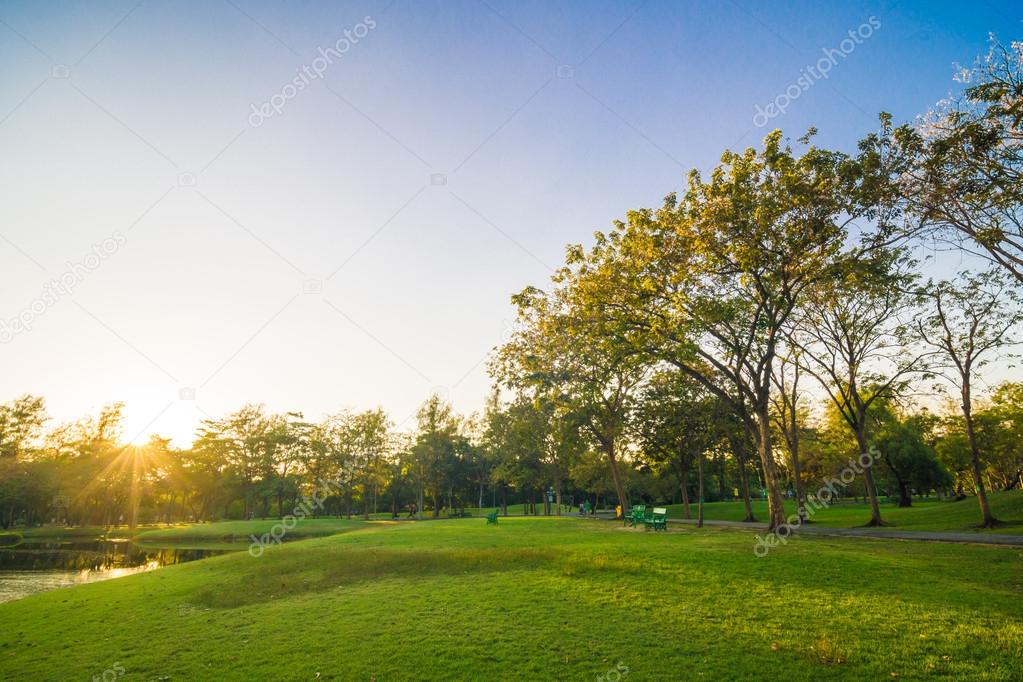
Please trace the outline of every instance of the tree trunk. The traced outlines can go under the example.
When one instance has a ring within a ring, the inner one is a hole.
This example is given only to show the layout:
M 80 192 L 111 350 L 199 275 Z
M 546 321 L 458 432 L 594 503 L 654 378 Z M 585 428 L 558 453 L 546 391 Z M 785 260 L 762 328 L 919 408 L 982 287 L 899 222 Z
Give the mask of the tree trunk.
M 747 466 L 749 461 L 744 447 L 742 441 L 729 430 L 728 437 L 729 442 L 736 460 L 740 483 L 740 490 L 742 495 L 746 516 L 743 522 L 756 522 L 751 502 L 751 489 L 748 470 Z
M 560 476 L 556 476 L 554 480 L 555 496 L 555 500 L 557 507 L 556 516 L 562 516 L 562 484 Z
M 866 495 L 870 503 L 871 511 L 871 519 L 865 526 L 873 527 L 885 525 L 882 519 L 877 496 L 876 487 L 871 465 L 864 468 L 864 478 Z M 858 421 L 859 426 L 855 429 L 855 433 L 858 447 L 857 457 L 868 452 L 868 445 L 865 422 L 864 416 L 861 415 Z
M 989 528 L 998 525 L 998 520 L 994 518 L 990 508 L 983 479 L 979 448 L 976 437 L 970 394 L 970 386 L 968 382 L 964 382 L 962 393 L 963 397 L 962 407 L 971 456 L 971 467 L 975 488 L 982 517 L 982 527 Z
M 737 455 L 738 469 L 739 473 L 740 485 L 746 516 L 744 522 L 756 522 L 752 507 L 750 487 L 747 466 L 747 461 L 745 455 Z
M 698 512 L 697 527 L 703 528 L 704 518 L 704 457 L 702 451 L 698 455 L 698 493 L 699 497 L 698 504 Z
M 364 480 L 363 485 L 363 520 L 369 520 L 370 514 L 370 509 L 371 503 L 375 508 L 375 499 L 371 499 L 371 497 L 375 497 L 375 491 L 373 496 L 370 495 L 370 486 L 368 480 Z
M 792 463 L 795 490 L 797 501 L 797 511 L 801 524 L 808 522 L 808 514 L 806 508 L 806 497 L 804 488 L 801 477 L 800 447 L 797 414 L 794 404 L 791 411 L 789 427 L 790 431 L 789 440 L 789 446 Z
M 770 427 L 770 417 L 765 399 L 763 406 L 757 412 L 757 443 L 762 466 L 764 473 L 764 481 L 768 499 L 768 531 L 773 531 L 785 525 L 786 521 L 783 499 L 778 486 L 777 473 L 773 457 Z
M 688 476 L 688 467 L 684 466 L 679 485 L 682 499 L 684 518 L 687 519 L 691 519 L 691 515 L 689 498 L 687 486 Z
M 605 450 L 609 460 L 612 475 L 618 499 L 618 503 L 622 506 L 623 510 L 630 509 L 627 495 L 622 482 L 619 470 L 613 441 L 609 441 L 605 446 Z
M 903 508 L 912 506 L 912 498 L 910 490 L 910 486 L 908 482 L 899 481 L 899 496 L 898 507 Z
M 726 483 L 726 464 L 724 454 L 720 452 L 718 452 L 715 460 L 717 464 L 718 490 L 718 495 L 719 501 L 730 499 L 729 489 Z

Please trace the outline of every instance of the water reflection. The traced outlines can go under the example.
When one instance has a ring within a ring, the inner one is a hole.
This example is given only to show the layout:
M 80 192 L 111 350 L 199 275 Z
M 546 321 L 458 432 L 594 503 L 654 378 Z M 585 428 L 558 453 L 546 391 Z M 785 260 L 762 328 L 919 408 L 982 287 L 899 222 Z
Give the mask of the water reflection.
M 76 584 L 105 580 L 156 569 L 162 566 L 186 562 L 224 553 L 225 550 L 160 548 L 139 545 L 123 540 L 56 541 L 24 542 L 13 548 L 0 548 L 0 603 L 17 599 L 35 593 Z

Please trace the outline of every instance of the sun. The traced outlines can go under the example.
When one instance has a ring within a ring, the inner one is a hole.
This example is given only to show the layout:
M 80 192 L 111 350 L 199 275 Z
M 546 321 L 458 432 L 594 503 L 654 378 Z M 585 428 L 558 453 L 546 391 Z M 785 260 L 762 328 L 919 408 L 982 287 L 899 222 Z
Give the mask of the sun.
M 166 399 L 161 402 L 159 398 L 138 395 L 135 399 L 126 401 L 125 406 L 124 434 L 128 443 L 139 447 L 147 444 L 152 436 L 157 435 L 163 438 L 170 438 L 176 447 L 188 447 L 192 442 L 196 428 L 205 415 L 193 401 Z

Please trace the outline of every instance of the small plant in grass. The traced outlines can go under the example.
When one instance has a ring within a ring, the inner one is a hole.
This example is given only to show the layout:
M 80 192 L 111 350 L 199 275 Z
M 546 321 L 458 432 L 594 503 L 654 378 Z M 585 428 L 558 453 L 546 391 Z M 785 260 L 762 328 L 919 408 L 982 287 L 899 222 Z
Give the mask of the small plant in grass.
M 808 650 L 811 659 L 815 660 L 822 664 L 829 665 L 840 665 L 845 663 L 848 659 L 848 652 L 846 648 L 826 635 L 821 633 L 810 646 Z

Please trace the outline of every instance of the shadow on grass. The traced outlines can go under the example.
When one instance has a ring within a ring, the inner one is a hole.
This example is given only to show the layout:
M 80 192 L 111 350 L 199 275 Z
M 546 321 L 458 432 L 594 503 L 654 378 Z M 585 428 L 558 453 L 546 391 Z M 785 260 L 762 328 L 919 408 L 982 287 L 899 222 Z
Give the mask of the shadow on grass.
M 399 550 L 375 548 L 348 552 L 331 552 L 329 557 L 310 552 L 268 553 L 263 557 L 249 559 L 238 573 L 239 580 L 204 589 L 197 596 L 197 602 L 210 608 L 232 608 L 329 589 L 394 578 L 417 578 L 464 575 L 468 580 L 475 574 L 547 568 L 558 563 L 558 554 L 550 549 L 526 548 L 486 549 Z

